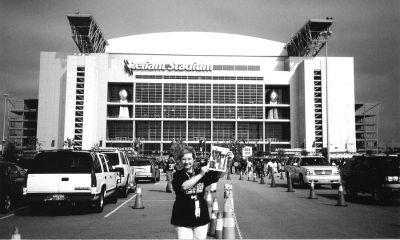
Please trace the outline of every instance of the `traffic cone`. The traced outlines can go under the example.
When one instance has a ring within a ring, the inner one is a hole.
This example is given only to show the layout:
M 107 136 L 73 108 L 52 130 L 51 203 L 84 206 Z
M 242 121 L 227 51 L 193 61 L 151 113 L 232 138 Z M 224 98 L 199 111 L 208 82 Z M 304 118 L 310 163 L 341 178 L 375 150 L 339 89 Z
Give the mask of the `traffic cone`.
M 233 208 L 232 208 L 230 199 L 226 199 L 224 207 L 223 218 L 223 224 L 222 239 L 235 239 L 235 224 L 233 214 Z
M 260 174 L 260 184 L 265 184 L 264 178 L 263 174 Z
M 11 240 L 20 240 L 21 238 L 21 236 L 19 232 L 19 228 L 17 226 L 15 227 L 14 228 L 13 232 L 11 236 Z
M 135 204 L 133 208 L 136 209 L 144 209 L 144 206 L 142 201 L 141 190 L 141 189 L 138 185 L 136 193 L 137 195 L 135 200 Z
M 346 204 L 343 192 L 343 188 L 341 184 L 340 185 L 338 191 L 338 200 L 336 206 L 348 207 L 347 206 L 347 204 Z
M 291 179 L 290 174 L 288 171 L 287 182 L 288 188 L 287 192 L 294 192 L 292 184 L 292 180 Z
M 206 200 L 208 208 L 209 215 L 211 215 L 213 204 L 212 196 L 210 192 L 211 191 L 207 191 Z
M 210 216 L 211 220 L 209 225 L 208 234 L 210 236 L 214 236 L 216 232 L 217 218 L 218 212 L 219 210 L 218 205 L 217 198 L 214 198 L 212 209 L 211 218 Z
M 314 184 L 313 180 L 312 182 L 311 180 L 310 190 L 309 199 L 317 199 L 317 197 L 315 193 Z
M 172 193 L 172 185 L 170 181 L 167 182 L 166 191 L 168 193 Z
M 276 186 L 274 174 L 272 174 L 271 184 L 271 188 L 275 188 Z
M 215 234 L 215 238 L 218 239 L 222 239 L 223 233 L 223 218 L 221 213 L 219 211 L 217 215 L 217 220 Z
M 253 182 L 256 182 L 256 177 L 257 175 L 254 171 L 253 176 Z

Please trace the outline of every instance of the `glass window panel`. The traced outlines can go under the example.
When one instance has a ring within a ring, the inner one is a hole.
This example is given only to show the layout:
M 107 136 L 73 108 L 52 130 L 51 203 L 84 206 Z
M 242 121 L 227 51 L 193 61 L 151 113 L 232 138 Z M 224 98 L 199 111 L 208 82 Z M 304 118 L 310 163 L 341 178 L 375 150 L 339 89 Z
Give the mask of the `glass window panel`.
M 140 121 L 136 121 L 135 128 L 136 138 L 139 138 L 144 139 L 147 141 L 160 141 L 161 139 L 161 122 L 149 121 L 144 121 L 146 122 Z
M 140 103 L 161 103 L 162 93 L 162 84 L 160 83 L 136 83 L 136 95 L 135 102 Z
M 211 123 L 209 122 L 188 122 L 188 140 L 191 141 L 195 141 L 199 139 L 197 138 L 203 138 L 210 139 L 211 137 Z
M 107 140 L 114 141 L 131 141 L 133 138 L 133 122 L 129 121 L 108 121 L 107 124 Z
M 184 84 L 167 83 L 165 83 L 167 84 L 164 84 L 164 103 L 186 103 L 186 92 L 187 94 L 186 87 L 188 85 Z
M 175 139 L 180 138 L 185 139 L 186 137 L 186 122 L 180 122 L 164 121 L 163 132 L 163 140 L 166 141 L 172 141 L 175 137 Z

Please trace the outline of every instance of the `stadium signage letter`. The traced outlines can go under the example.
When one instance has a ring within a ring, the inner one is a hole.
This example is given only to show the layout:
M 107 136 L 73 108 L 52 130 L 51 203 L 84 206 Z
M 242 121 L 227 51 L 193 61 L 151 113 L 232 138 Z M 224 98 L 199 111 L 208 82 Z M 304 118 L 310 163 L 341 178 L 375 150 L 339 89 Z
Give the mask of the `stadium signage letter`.
M 155 64 L 147 62 L 143 63 L 141 63 L 129 62 L 128 60 L 124 60 L 124 71 L 129 75 L 133 75 L 134 70 L 135 71 L 186 71 L 207 72 L 212 71 L 212 65 L 202 64 L 192 63 L 194 64 L 177 64 L 173 62 L 164 64 Z

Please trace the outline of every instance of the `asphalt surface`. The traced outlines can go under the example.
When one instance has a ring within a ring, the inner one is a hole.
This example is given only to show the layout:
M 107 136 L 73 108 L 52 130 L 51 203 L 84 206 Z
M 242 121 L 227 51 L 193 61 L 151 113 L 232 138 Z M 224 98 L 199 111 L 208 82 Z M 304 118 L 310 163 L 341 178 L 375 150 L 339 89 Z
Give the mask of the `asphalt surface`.
M 218 199 L 220 212 L 224 210 L 223 187 L 225 183 L 232 184 L 236 221 L 236 239 L 267 239 L 288 238 L 293 239 L 304 238 L 400 238 L 400 204 L 399 200 L 383 203 L 375 203 L 369 195 L 362 195 L 355 201 L 346 200 L 347 207 L 337 207 L 338 191 L 324 186 L 315 190 L 318 199 L 308 199 L 310 189 L 294 187 L 294 192 L 287 192 L 286 179 L 276 179 L 276 187 L 272 189 L 269 179 L 265 179 L 265 184 L 259 184 L 259 179 L 255 182 L 247 180 L 247 176 L 243 177 L 244 181 L 239 181 L 239 176 L 234 174 L 229 181 L 225 176 L 219 181 L 217 192 L 212 195 Z M 0 215 L 0 238 L 6 239 L 11 237 L 14 227 L 18 227 L 22 238 L 49 239 L 57 238 L 76 239 L 130 239 L 134 238 L 147 239 L 175 239 L 174 227 L 169 223 L 175 194 L 165 192 L 166 182 L 162 181 L 157 183 L 139 182 L 139 186 L 142 190 L 142 201 L 145 209 L 134 209 L 136 194 L 132 192 L 126 199 L 120 198 L 116 204 L 107 203 L 102 213 L 95 213 L 84 207 L 50 207 L 34 213 L 29 206 L 23 206 L 13 212 Z

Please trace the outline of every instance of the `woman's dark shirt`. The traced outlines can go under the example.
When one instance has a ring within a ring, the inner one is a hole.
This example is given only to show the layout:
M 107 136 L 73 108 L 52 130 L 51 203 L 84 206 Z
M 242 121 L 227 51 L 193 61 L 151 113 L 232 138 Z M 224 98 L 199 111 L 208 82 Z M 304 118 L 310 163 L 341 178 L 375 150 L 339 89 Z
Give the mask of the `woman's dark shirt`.
M 204 225 L 210 222 L 207 203 L 204 198 L 205 192 L 205 188 L 211 184 L 217 182 L 221 174 L 220 172 L 212 171 L 208 172 L 191 188 L 186 191 L 182 190 L 182 184 L 187 180 L 189 180 L 189 173 L 184 172 L 183 170 L 179 170 L 174 173 L 173 178 L 172 185 L 176 195 L 176 199 L 174 203 L 173 208 L 171 220 L 171 224 L 178 226 L 187 227 L 195 227 Z M 196 217 L 195 214 L 195 195 L 199 201 L 200 209 L 200 217 Z

